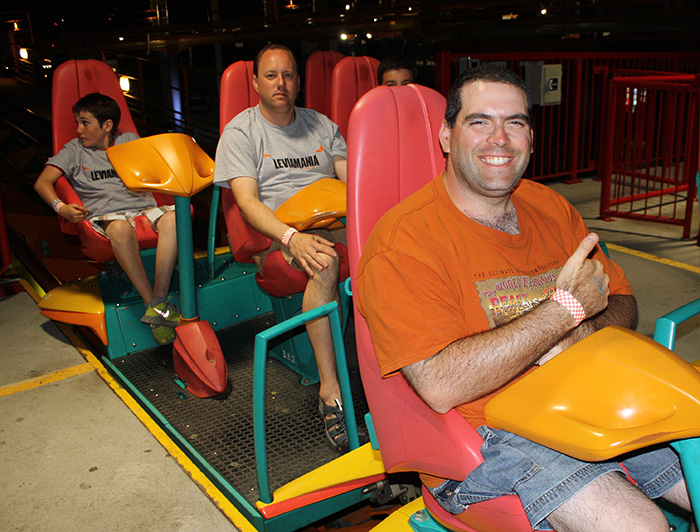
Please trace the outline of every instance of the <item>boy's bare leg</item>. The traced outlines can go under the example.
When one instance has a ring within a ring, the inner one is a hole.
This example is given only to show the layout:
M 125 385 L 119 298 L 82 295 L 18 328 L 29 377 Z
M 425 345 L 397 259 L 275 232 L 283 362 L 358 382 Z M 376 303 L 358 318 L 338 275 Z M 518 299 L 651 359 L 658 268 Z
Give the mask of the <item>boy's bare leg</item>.
M 169 293 L 170 286 L 174 269 L 177 259 L 177 245 L 176 220 L 174 211 L 169 211 L 162 216 L 157 220 L 156 225 L 158 232 L 158 239 L 156 251 L 155 274 L 153 289 L 153 297 L 160 298 L 167 298 Z
M 114 220 L 106 224 L 105 232 L 109 238 L 116 259 L 143 300 L 147 306 L 154 296 L 152 287 L 145 271 L 141 257 L 136 233 L 132 226 L 125 220 Z

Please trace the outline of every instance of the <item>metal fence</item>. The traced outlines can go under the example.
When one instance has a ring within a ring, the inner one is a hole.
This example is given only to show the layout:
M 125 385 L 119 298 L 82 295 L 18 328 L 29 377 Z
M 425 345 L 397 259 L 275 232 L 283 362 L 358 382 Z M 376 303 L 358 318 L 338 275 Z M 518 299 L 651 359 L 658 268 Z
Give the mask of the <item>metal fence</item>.
M 639 73 L 627 70 L 614 72 L 607 84 L 608 89 L 605 104 L 603 143 L 599 176 L 602 181 L 600 215 L 623 217 L 683 226 L 683 238 L 690 238 L 698 168 L 700 76 Z
M 700 54 L 658 53 L 619 54 L 607 53 L 486 53 L 456 54 L 449 52 L 439 52 L 436 57 L 436 89 L 446 95 L 450 86 L 461 70 L 477 62 L 482 63 L 491 62 L 503 64 L 525 78 L 526 68 L 533 63 L 540 63 L 544 65 L 561 65 L 561 100 L 559 104 L 533 106 L 533 125 L 535 133 L 535 150 L 525 177 L 536 180 L 555 179 L 573 183 L 583 174 L 592 175 L 598 172 L 601 146 L 601 133 L 607 119 L 603 111 L 606 85 L 610 71 L 624 69 L 695 74 L 700 71 Z

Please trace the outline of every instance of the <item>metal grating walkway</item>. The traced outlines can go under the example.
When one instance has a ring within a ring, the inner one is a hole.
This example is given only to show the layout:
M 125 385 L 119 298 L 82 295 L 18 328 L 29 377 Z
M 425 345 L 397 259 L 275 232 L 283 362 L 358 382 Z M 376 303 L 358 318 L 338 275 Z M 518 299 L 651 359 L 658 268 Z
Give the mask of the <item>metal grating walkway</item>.
M 274 324 L 274 315 L 267 314 L 216 333 L 229 368 L 230 393 L 222 399 L 198 399 L 180 388 L 173 379 L 172 346 L 162 347 L 133 354 L 114 360 L 113 364 L 224 479 L 245 499 L 253 505 L 259 498 L 255 466 L 252 411 L 253 351 L 255 334 Z M 266 407 L 268 458 L 270 474 L 270 486 L 273 491 L 288 482 L 338 457 L 327 445 L 318 408 L 318 384 L 303 387 L 296 373 L 275 359 L 269 357 L 267 372 Z M 360 382 L 355 348 L 353 323 L 351 318 L 344 336 L 358 426 L 368 410 Z

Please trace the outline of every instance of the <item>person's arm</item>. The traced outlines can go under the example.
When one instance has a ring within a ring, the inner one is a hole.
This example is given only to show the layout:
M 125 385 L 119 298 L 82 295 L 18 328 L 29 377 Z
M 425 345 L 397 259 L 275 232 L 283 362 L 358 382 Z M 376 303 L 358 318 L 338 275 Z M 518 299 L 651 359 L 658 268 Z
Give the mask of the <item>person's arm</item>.
M 34 184 L 34 189 L 47 204 L 52 205 L 55 200 L 59 199 L 55 189 L 55 184 L 59 178 L 63 175 L 63 171 L 57 167 L 49 164 L 45 166 Z M 57 209 L 57 213 L 72 222 L 77 223 L 88 218 L 88 211 L 84 206 L 75 204 L 64 204 Z
M 549 350 L 541 359 L 537 361 L 537 365 L 542 365 L 569 347 L 591 334 L 607 326 L 618 325 L 635 330 L 638 324 L 638 311 L 636 299 L 633 295 L 610 295 L 608 299 L 608 305 L 605 310 L 590 318 L 585 320 L 568 334 L 558 343 Z
M 416 391 L 431 408 L 440 413 L 444 413 L 458 405 L 470 402 L 503 386 L 530 367 L 574 328 L 576 324 L 568 310 L 555 301 L 548 300 L 524 315 L 500 327 L 472 336 L 455 341 L 433 356 L 405 367 L 401 371 Z M 585 238 L 563 267 L 556 281 L 556 287 L 567 291 L 579 301 L 588 315 L 595 315 L 605 309 L 608 302 L 608 278 L 600 262 L 586 258 L 598 241 L 598 236 L 592 233 Z
M 259 200 L 257 179 L 250 177 L 240 177 L 229 180 L 229 185 L 247 223 L 264 235 L 281 243 L 284 233 L 291 228 L 280 220 L 273 211 Z M 317 235 L 297 232 L 293 234 L 289 242 L 289 250 L 307 274 L 312 277 L 315 271 L 321 271 L 329 267 L 330 263 L 324 256 L 336 257 L 333 243 Z
M 334 167 L 337 178 L 341 181 L 347 183 L 347 159 L 336 155 L 333 159 L 334 163 Z

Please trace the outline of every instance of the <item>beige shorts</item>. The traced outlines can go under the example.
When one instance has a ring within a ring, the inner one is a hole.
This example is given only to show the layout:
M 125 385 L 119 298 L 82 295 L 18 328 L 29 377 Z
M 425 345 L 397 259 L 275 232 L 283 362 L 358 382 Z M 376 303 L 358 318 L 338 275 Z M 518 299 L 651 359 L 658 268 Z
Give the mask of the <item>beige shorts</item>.
M 299 271 L 303 271 L 303 268 L 296 262 L 288 247 L 283 245 L 279 242 L 273 241 L 270 247 L 266 250 L 253 256 L 255 262 L 259 273 L 263 277 L 263 264 L 267 255 L 275 251 L 281 251 L 287 263 Z M 347 245 L 346 228 L 344 227 L 335 230 L 319 229 L 314 229 L 303 232 L 307 234 L 315 234 L 332 242 Z
M 99 233 L 108 238 L 104 229 L 106 225 L 102 223 L 116 220 L 126 220 L 131 226 L 135 228 L 135 224 L 134 219 L 139 216 L 145 216 L 149 221 L 153 230 L 157 232 L 156 224 L 158 219 L 166 213 L 175 210 L 175 205 L 163 205 L 151 207 L 140 211 L 130 211 L 111 213 L 104 215 L 93 217 L 89 219 L 94 229 Z

